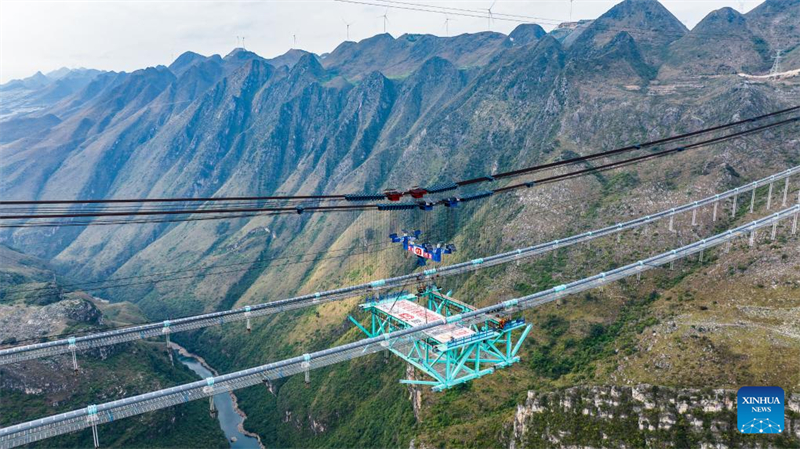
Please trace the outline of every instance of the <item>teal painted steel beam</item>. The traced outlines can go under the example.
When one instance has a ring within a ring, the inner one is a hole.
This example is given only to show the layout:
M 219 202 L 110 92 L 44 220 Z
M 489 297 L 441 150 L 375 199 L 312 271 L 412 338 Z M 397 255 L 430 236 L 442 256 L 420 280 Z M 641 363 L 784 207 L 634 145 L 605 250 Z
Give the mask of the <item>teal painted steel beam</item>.
M 423 363 L 427 363 L 427 348 L 425 348 L 426 350 L 423 354 L 423 349 L 419 346 L 423 346 L 424 345 L 420 345 L 419 341 L 415 341 L 413 347 L 413 351 L 411 352 L 415 352 L 418 359 L 423 360 Z
M 486 351 L 494 355 L 500 359 L 501 360 L 505 360 L 507 359 L 504 354 L 497 349 L 494 345 L 485 345 L 484 347 Z
M 454 380 L 453 382 L 443 383 L 432 388 L 433 391 L 441 391 L 472 380 L 494 373 L 494 368 L 488 368 L 479 372 L 466 376 Z
M 413 384 L 431 386 L 436 386 L 441 384 L 440 382 L 432 381 L 421 380 L 417 380 L 401 379 L 399 382 L 402 384 Z
M 435 364 L 447 353 L 443 351 L 439 353 L 439 356 L 431 363 Z
M 352 316 L 348 316 L 351 322 L 355 325 L 370 338 L 376 336 L 372 334 L 364 327 L 354 318 Z
M 493 364 L 493 368 L 505 368 L 510 366 L 520 361 L 520 357 L 514 357 L 509 360 L 498 363 L 494 365 Z
M 469 363 L 475 363 L 477 364 L 478 362 L 491 364 L 500 363 L 505 361 L 505 359 L 501 359 L 487 358 L 485 356 L 481 356 L 480 360 L 476 357 L 477 358 L 471 358 L 466 362 Z
M 445 378 L 448 379 L 451 377 L 451 371 L 450 366 L 451 358 L 449 353 L 447 353 L 447 357 L 445 357 Z
M 392 351 L 397 355 L 403 359 L 408 363 L 415 367 L 432 378 L 437 379 L 440 383 L 444 383 L 445 379 L 435 370 L 428 368 L 422 364 L 418 363 L 416 360 L 406 357 L 400 353 Z
M 413 342 L 415 343 L 409 348 L 408 349 L 407 353 L 403 353 L 402 357 L 406 359 L 410 359 L 414 357 L 414 354 L 417 350 L 417 342 Z
M 532 328 L 532 324 L 529 324 L 525 329 L 518 339 L 516 344 L 511 353 L 512 357 L 516 356 L 521 347 L 522 343 L 524 342 Z
M 469 355 L 473 353 L 476 345 L 472 345 L 470 349 L 464 351 L 460 357 L 461 358 L 453 372 L 451 377 L 455 377 L 458 373 L 464 366 L 467 362 L 469 358 Z

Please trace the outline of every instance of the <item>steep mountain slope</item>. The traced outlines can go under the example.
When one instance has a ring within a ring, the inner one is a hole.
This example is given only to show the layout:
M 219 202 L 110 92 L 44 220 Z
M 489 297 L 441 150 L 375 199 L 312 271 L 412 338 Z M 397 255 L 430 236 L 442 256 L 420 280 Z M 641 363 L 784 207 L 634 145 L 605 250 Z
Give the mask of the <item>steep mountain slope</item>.
M 619 34 L 624 32 L 630 35 L 636 43 L 646 63 L 652 66 L 659 66 L 665 58 L 668 45 L 684 36 L 687 32 L 686 27 L 673 15 L 656 0 L 625 0 L 615 6 L 590 24 L 574 41 L 571 45 L 577 53 L 590 53 L 606 46 Z
M 136 149 L 152 138 L 158 129 L 178 115 L 194 101 L 219 82 L 224 75 L 253 60 L 264 61 L 252 53 L 236 53 L 223 60 L 218 57 L 197 60 L 177 78 L 166 68 L 155 68 L 103 79 L 89 85 L 83 92 L 55 107 L 54 112 L 66 118 L 55 126 L 38 135 L 26 137 L 1 149 L 4 178 L 0 187 L 11 197 L 18 195 L 58 196 L 65 194 L 97 197 L 106 195 L 112 184 Z M 66 243 L 75 237 L 76 233 L 67 231 L 36 250 L 37 254 L 50 255 L 61 251 Z M 31 235 L 35 237 L 37 233 L 19 233 L 16 241 L 23 242 Z M 9 185 L 15 185 L 12 194 Z
M 302 96 L 286 104 L 280 116 L 268 121 L 281 120 L 280 125 L 271 132 L 261 133 L 264 143 L 255 146 L 260 150 L 242 157 L 247 163 L 238 168 L 233 180 L 249 178 L 255 183 L 286 191 L 310 192 L 335 183 L 366 182 L 378 189 L 380 178 L 361 175 L 372 173 L 378 160 L 383 165 L 381 172 L 390 171 L 396 156 L 384 153 L 384 144 L 374 144 L 395 134 L 402 135 L 450 99 L 448 95 L 457 92 L 465 82 L 463 77 L 449 62 L 433 58 L 400 86 L 378 74 L 369 75 L 357 87 L 344 91 L 325 89 L 316 83 L 308 87 Z M 250 260 L 285 251 L 292 239 L 290 235 L 299 233 L 305 224 L 291 220 L 288 228 L 274 223 L 272 219 L 256 219 L 249 223 L 234 222 L 222 232 L 215 223 L 186 228 L 182 225 L 171 231 L 120 269 L 120 273 L 136 273 L 168 254 L 178 257 L 187 265 L 204 258 L 218 263 L 232 258 Z M 336 228 L 330 226 L 325 232 L 313 231 L 317 238 L 311 249 L 324 250 Z M 319 129 L 302 120 L 303 115 L 326 118 L 327 128 Z M 267 239 L 267 246 L 263 248 L 263 229 L 271 229 L 266 235 L 280 233 L 281 240 Z M 212 281 L 226 283 L 236 281 L 238 275 Z M 198 284 L 197 294 L 209 293 L 205 284 Z M 270 171 L 253 171 L 253 163 Z M 193 239 L 186 240 L 187 229 L 193 229 Z M 276 146 L 286 148 L 279 160 Z M 257 270 L 268 270 L 268 266 L 262 265 Z M 157 299 L 161 294 L 154 291 L 152 296 Z
M 626 32 L 620 32 L 610 41 L 602 47 L 596 48 L 589 52 L 581 51 L 571 54 L 569 69 L 592 84 L 602 85 L 598 80 L 611 80 L 618 85 L 632 85 L 637 86 L 646 85 L 655 74 L 656 70 L 647 64 L 640 51 L 640 47 L 636 43 L 632 36 Z
M 46 111 L 63 119 L 75 112 L 80 112 L 82 107 L 91 101 L 105 94 L 126 80 L 131 74 L 124 72 L 104 72 L 96 77 L 82 89 L 75 94 L 64 99 Z
M 662 78 L 744 73 L 755 74 L 762 73 L 770 67 L 770 61 L 767 43 L 751 31 L 751 27 L 745 17 L 731 8 L 723 8 L 709 14 L 693 29 L 686 35 L 669 46 L 670 55 L 667 61 L 661 68 L 659 75 Z
M 7 247 L 0 245 L 0 260 L 2 264 L 0 268 L 0 303 L 12 302 L 22 299 L 19 292 L 14 290 L 37 289 L 52 286 L 57 291 L 55 283 L 56 275 L 48 265 L 46 261 L 14 251 Z M 53 295 L 55 300 L 59 299 L 58 295 Z
M 800 47 L 798 47 L 781 58 L 781 67 L 784 71 L 800 69 Z
M 291 68 L 295 65 L 304 57 L 308 55 L 313 55 L 310 53 L 302 50 L 296 49 L 291 49 L 285 53 L 274 58 L 266 59 L 270 64 L 277 68 L 284 66 Z
M 559 41 L 565 48 L 569 48 L 574 41 L 590 26 L 593 20 L 579 20 L 581 21 L 570 23 L 562 23 L 548 34 Z
M 507 36 L 513 45 L 527 45 L 536 42 L 547 34 L 543 28 L 536 24 L 520 24 Z
M 169 70 L 177 77 L 179 77 L 187 70 L 200 62 L 208 60 L 209 58 L 191 51 L 187 51 L 183 53 L 168 66 Z
M 789 51 L 800 45 L 800 0 L 767 0 L 746 14 L 747 19 L 754 33 L 759 35 L 768 42 L 773 53 L 778 50 Z

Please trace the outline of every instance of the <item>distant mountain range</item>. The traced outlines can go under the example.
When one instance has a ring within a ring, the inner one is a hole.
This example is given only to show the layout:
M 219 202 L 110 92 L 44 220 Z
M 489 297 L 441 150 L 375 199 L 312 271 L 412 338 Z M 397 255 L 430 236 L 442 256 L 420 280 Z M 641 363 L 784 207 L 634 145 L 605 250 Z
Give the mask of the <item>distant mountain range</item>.
M 54 104 L 61 100 L 82 90 L 97 76 L 104 72 L 91 69 L 71 69 L 63 68 L 44 75 L 39 71 L 33 76 L 20 80 L 13 80 L 0 86 L 0 120 L 12 115 L 22 115 Z
M 664 65 L 663 76 L 676 76 L 675 70 L 688 74 L 720 74 L 736 73 L 742 71 L 752 74 L 762 73 L 769 68 L 773 57 L 778 50 L 782 51 L 787 67 L 794 67 L 800 55 L 798 32 L 797 0 L 766 1 L 745 15 L 726 7 L 711 13 L 690 31 L 659 3 L 648 0 L 622 2 L 596 21 L 584 20 L 577 27 L 561 26 L 549 33 L 567 48 L 577 41 L 583 52 L 597 50 L 608 43 L 621 32 L 631 34 L 648 64 L 655 68 Z M 374 70 L 390 77 L 407 76 L 429 58 L 436 56 L 446 59 L 461 68 L 475 67 L 487 64 L 492 56 L 501 50 L 538 41 L 547 33 L 536 24 L 519 25 L 509 36 L 492 32 L 459 35 L 451 38 L 428 35 L 403 35 L 396 39 L 387 34 L 377 35 L 359 42 L 344 42 L 331 52 L 317 57 L 326 69 L 353 82 Z M 51 105 L 84 88 L 92 79 L 105 72 L 96 70 L 61 68 L 45 75 L 39 72 L 30 77 L 0 85 L 0 97 L 3 101 L 0 117 Z M 275 67 L 293 67 L 307 52 L 295 49 L 273 59 L 264 59 L 248 51 L 237 56 L 244 49 L 237 49 L 224 59 L 244 61 L 257 57 Z M 185 52 L 168 67 L 176 77 L 198 62 L 210 59 L 221 62 L 217 55 L 208 58 L 193 52 Z M 590 33 L 582 34 L 591 24 Z

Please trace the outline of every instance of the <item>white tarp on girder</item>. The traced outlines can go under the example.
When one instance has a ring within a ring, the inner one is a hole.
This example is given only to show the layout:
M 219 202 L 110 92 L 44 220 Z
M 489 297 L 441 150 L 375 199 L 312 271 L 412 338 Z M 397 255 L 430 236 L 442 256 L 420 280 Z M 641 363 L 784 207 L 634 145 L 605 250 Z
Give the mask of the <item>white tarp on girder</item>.
M 444 320 L 443 316 L 416 303 L 408 300 L 399 300 L 397 301 L 388 301 L 376 305 L 376 308 L 393 317 L 414 327 Z M 470 336 L 475 333 L 473 330 L 453 324 L 446 325 L 437 327 L 425 332 L 429 336 L 441 343 L 445 343 L 451 340 Z

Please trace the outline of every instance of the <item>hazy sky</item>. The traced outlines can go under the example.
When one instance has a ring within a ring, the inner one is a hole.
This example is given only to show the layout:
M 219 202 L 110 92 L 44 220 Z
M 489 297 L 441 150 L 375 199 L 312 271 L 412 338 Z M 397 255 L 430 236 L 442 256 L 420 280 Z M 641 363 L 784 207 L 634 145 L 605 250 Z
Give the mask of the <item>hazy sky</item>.
M 45 72 L 65 66 L 129 71 L 153 65 L 168 64 L 183 51 L 190 50 L 207 55 L 218 53 L 224 56 L 237 45 L 237 36 L 245 36 L 245 47 L 265 57 L 276 56 L 293 47 L 296 35 L 296 47 L 318 53 L 329 52 L 346 38 L 345 21 L 351 22 L 350 39 L 358 41 L 383 31 L 383 13 L 388 15 L 387 31 L 396 37 L 406 33 L 425 33 L 445 35 L 445 15 L 365 5 L 323 0 L 312 1 L 266 0 L 79 0 L 0 0 L 0 82 L 32 75 L 39 70 Z M 493 8 L 494 13 L 514 14 L 566 21 L 570 18 L 570 0 L 498 0 Z M 663 4 L 690 28 L 712 10 L 727 6 L 747 11 L 758 5 L 762 0 L 741 1 L 663 0 Z M 573 0 L 573 20 L 595 18 L 616 4 L 617 0 Z M 481 18 L 450 16 L 449 35 L 487 30 L 487 20 Z M 407 3 L 429 4 L 485 11 L 493 1 L 465 1 L 401 0 Z M 495 20 L 490 28 L 507 34 L 519 23 Z M 354 0 L 377 4 L 376 0 Z M 541 24 L 548 30 L 553 25 Z

